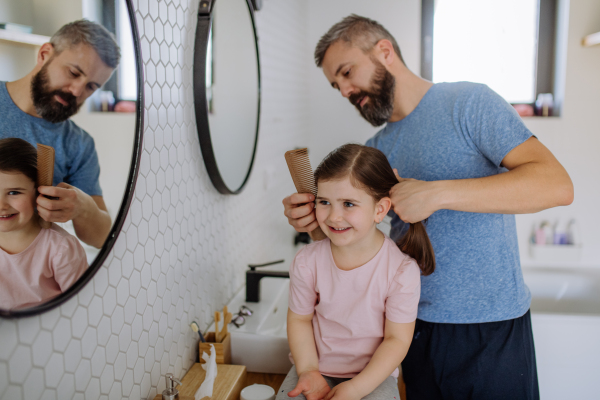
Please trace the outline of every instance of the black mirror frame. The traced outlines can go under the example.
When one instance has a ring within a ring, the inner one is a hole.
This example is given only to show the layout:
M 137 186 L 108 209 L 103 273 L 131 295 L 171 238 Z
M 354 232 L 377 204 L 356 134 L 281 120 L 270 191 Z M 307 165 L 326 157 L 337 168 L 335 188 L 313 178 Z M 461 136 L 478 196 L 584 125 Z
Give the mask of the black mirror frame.
M 143 114 L 144 108 L 144 84 L 139 32 L 137 26 L 132 0 L 122 0 L 126 2 L 132 30 L 133 42 L 136 62 L 137 82 L 138 89 L 136 107 L 136 122 L 132 160 L 127 184 L 120 209 L 107 239 L 94 260 L 87 270 L 82 275 L 71 287 L 60 295 L 42 304 L 33 307 L 20 310 L 10 310 L 0 309 L 0 317 L 10 319 L 37 315 L 53 309 L 61 305 L 73 297 L 89 282 L 100 268 L 113 247 L 125 221 L 132 200 L 139 170 L 139 166 L 142 150 L 142 141 L 144 122 Z
M 257 60 L 258 82 L 258 106 L 254 145 L 252 156 L 248 170 L 240 187 L 233 190 L 227 186 L 219 171 L 211 140 L 208 116 L 208 103 L 206 97 L 206 55 L 208 47 L 208 41 L 213 17 L 212 13 L 214 5 L 217 0 L 200 0 L 195 40 L 193 72 L 194 102 L 196 121 L 200 145 L 204 163 L 211 181 L 220 194 L 239 194 L 246 185 L 253 167 L 257 148 L 261 106 L 261 84 L 260 61 L 258 47 L 258 39 L 254 16 L 254 8 L 250 0 L 245 0 L 249 10 L 254 36 L 255 48 Z

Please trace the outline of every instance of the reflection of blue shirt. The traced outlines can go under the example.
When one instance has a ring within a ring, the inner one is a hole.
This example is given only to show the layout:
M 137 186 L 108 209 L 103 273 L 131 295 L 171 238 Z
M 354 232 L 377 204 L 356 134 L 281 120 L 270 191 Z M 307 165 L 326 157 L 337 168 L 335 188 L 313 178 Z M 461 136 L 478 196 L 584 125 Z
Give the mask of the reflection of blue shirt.
M 8 93 L 5 82 L 0 82 L 0 138 L 17 137 L 26 140 L 35 146 L 39 143 L 53 147 L 55 151 L 55 161 L 53 185 L 63 182 L 73 185 L 89 195 L 102 195 L 99 180 L 100 169 L 97 155 L 92 137 L 70 120 L 59 123 L 53 123 L 40 118 L 34 117 L 24 112 L 16 106 Z
M 485 85 L 462 82 L 437 84 L 430 88 L 413 112 L 400 121 L 389 123 L 366 143 L 384 152 L 393 168 L 397 168 L 401 177 L 428 181 L 476 178 L 499 174 L 507 170 L 500 165 L 504 157 L 514 148 L 533 136 L 512 107 Z M 524 283 L 520 264 L 515 219 L 513 215 L 461 212 L 449 210 L 439 210 L 428 218 L 427 229 L 436 256 L 436 271 L 431 275 L 421 277 L 422 285 L 418 316 L 422 320 L 441 323 L 478 323 L 505 320 L 520 317 L 528 310 L 532 296 Z M 393 213 L 391 237 L 396 240 L 408 227 Z

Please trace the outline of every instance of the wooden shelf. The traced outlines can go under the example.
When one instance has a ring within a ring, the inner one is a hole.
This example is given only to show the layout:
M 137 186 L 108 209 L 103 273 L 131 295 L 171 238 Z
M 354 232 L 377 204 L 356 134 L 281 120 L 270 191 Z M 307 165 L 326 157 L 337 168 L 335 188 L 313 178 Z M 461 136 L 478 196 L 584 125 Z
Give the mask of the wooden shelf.
M 600 32 L 596 32 L 596 33 L 591 34 L 584 37 L 582 41 L 582 45 L 585 47 L 589 47 L 600 44 Z
M 26 33 L 15 31 L 0 29 L 0 41 L 5 41 L 27 45 L 36 46 L 38 47 L 50 41 L 50 37 L 41 35 Z

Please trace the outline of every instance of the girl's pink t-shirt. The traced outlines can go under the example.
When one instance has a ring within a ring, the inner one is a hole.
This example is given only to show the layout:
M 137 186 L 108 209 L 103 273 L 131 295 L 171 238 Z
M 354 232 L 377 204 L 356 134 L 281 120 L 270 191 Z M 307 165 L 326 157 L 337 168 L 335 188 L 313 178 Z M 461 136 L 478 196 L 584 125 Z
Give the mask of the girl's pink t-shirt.
M 45 302 L 67 290 L 83 273 L 88 267 L 85 251 L 77 239 L 55 224 L 49 228 L 41 230 L 33 242 L 22 252 L 15 254 L 9 254 L 0 248 L 0 309 L 15 309 L 29 307 Z
M 397 245 L 387 236 L 383 245 L 375 257 L 361 267 L 348 271 L 341 270 L 335 264 L 332 254 L 329 239 L 322 240 L 306 246 L 298 252 L 290 269 L 290 281 L 289 308 L 296 314 L 303 315 L 314 313 L 312 321 L 321 374 L 333 377 L 352 378 L 364 369 L 383 340 L 386 319 L 396 323 L 409 323 L 416 320 L 420 291 L 420 270 L 414 259 L 402 253 Z M 397 368 L 392 375 L 398 377 Z

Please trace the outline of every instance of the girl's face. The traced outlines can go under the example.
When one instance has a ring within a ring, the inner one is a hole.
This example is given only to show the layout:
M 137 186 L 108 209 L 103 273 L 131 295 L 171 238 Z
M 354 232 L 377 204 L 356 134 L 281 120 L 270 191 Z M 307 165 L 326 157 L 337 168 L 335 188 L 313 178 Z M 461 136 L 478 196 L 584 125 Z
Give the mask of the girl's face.
M 318 182 L 318 194 L 316 200 L 316 217 L 323 232 L 329 237 L 333 244 L 339 247 L 352 246 L 360 242 L 376 232 L 376 223 L 381 221 L 391 206 L 387 197 L 376 203 L 372 196 L 363 190 L 355 188 L 351 183 L 348 177 L 338 180 L 334 180 Z
M 0 171 L 0 233 L 11 232 L 30 227 L 31 223 L 36 223 L 34 217 L 36 208 L 35 204 L 37 191 L 34 183 L 28 177 L 21 173 L 4 172 Z

